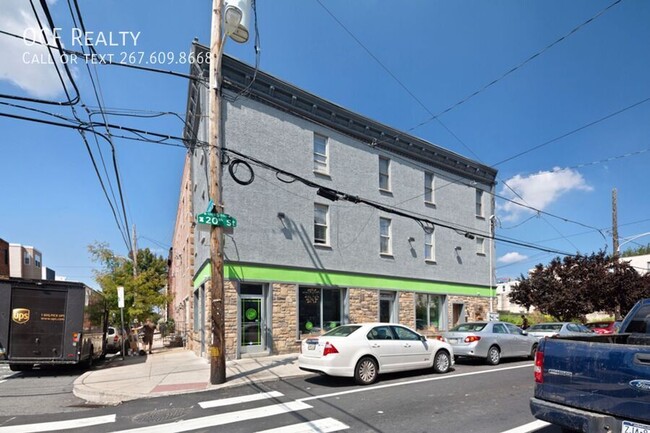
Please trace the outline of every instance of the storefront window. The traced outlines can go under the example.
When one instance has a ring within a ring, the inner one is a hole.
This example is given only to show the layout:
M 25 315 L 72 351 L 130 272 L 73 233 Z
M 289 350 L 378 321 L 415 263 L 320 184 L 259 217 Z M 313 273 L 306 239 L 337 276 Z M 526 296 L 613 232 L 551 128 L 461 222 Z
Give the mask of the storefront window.
M 416 326 L 417 330 L 435 332 L 442 330 L 444 327 L 444 318 L 442 317 L 444 301 L 444 296 L 439 295 L 417 294 L 416 307 Z
M 318 334 L 323 330 L 327 331 L 341 324 L 342 319 L 341 308 L 341 295 L 342 291 L 339 289 L 331 289 L 311 287 L 300 287 L 298 299 L 299 321 L 299 335 Z

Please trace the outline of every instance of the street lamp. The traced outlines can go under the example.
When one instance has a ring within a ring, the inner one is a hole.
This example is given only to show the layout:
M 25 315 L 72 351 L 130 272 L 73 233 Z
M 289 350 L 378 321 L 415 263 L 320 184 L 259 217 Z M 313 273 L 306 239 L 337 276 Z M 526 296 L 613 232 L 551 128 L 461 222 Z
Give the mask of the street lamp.
M 620 252 L 621 247 L 626 244 L 644 236 L 646 236 L 650 235 L 650 232 L 646 232 L 631 237 L 631 238 L 626 239 L 625 241 L 619 244 L 616 251 L 616 255 L 618 255 Z

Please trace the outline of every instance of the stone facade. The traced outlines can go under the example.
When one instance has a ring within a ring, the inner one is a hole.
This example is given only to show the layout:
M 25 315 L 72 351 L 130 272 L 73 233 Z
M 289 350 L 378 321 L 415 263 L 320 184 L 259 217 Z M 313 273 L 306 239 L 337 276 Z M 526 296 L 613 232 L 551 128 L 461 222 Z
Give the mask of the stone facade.
M 411 292 L 398 292 L 399 316 L 399 323 L 410 327 L 415 329 L 415 293 Z
M 370 289 L 350 288 L 348 292 L 349 300 L 349 315 L 350 323 L 374 322 L 378 321 L 379 311 L 379 291 Z
M 272 315 L 273 319 L 272 328 L 272 342 L 270 346 L 272 354 L 279 354 L 294 353 L 299 351 L 300 344 L 296 332 L 298 328 L 297 313 L 297 286 L 288 284 L 272 284 Z
M 453 304 L 465 304 L 465 321 L 481 321 L 489 319 L 489 297 L 469 296 L 460 296 L 450 295 L 448 298 L 448 309 L 447 313 L 449 318 L 450 318 L 449 327 L 455 326 L 456 323 L 453 323 Z

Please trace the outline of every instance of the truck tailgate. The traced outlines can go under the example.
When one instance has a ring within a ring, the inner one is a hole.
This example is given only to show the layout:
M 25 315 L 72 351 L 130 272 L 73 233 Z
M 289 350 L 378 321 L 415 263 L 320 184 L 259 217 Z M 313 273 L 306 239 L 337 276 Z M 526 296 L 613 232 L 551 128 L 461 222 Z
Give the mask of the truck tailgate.
M 597 341 L 582 341 L 558 339 L 546 339 L 541 346 L 544 353 L 543 368 L 543 382 L 535 387 L 535 397 L 548 401 L 590 411 L 607 414 L 620 418 L 648 422 L 650 414 L 650 346 L 640 345 L 605 343 Z

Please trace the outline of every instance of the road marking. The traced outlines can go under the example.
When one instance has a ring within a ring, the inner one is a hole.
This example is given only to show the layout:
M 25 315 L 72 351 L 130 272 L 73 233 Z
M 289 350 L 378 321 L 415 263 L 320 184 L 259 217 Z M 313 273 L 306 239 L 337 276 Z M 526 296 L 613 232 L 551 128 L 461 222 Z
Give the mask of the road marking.
M 97 417 L 83 418 L 61 421 L 40 423 L 0 427 L 0 433 L 29 433 L 62 430 L 77 428 L 84 428 L 97 425 L 109 423 L 114 423 L 116 420 L 116 414 L 101 416 Z
M 5 382 L 7 381 L 5 380 L 0 380 L 0 384 L 4 383 Z
M 283 396 L 283 394 L 277 391 L 273 391 L 271 392 L 267 392 L 256 394 L 242 396 L 209 401 L 203 402 L 199 402 L 199 406 L 204 409 L 211 408 L 220 407 L 237 404 L 244 403 L 266 399 L 270 398 L 274 398 Z
M 298 424 L 289 425 L 257 432 L 258 433 L 326 433 L 339 431 L 349 429 L 349 426 L 331 417 L 318 420 L 306 422 Z
M 447 375 L 396 383 L 361 388 L 333 393 L 302 398 L 295 400 L 298 402 L 302 402 L 340 396 L 345 395 L 379 390 L 380 389 L 416 384 L 429 382 L 433 381 L 448 380 L 457 378 L 477 375 L 523 368 L 528 368 L 533 366 L 535 364 L 531 363 L 517 366 L 507 367 L 464 373 Z
M 550 423 L 541 420 L 537 420 L 528 424 L 523 425 L 509 430 L 501 433 L 527 433 L 535 431 L 539 429 L 550 425 Z
M 177 421 L 165 424 L 161 424 L 121 431 L 116 433 L 158 433 L 162 431 L 166 433 L 172 433 L 181 432 L 223 425 L 255 419 L 264 418 L 271 416 L 312 408 L 310 405 L 300 402 L 295 401 L 291 402 L 272 405 L 257 408 L 237 411 L 186 420 Z

